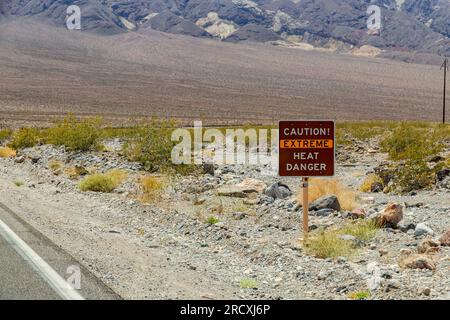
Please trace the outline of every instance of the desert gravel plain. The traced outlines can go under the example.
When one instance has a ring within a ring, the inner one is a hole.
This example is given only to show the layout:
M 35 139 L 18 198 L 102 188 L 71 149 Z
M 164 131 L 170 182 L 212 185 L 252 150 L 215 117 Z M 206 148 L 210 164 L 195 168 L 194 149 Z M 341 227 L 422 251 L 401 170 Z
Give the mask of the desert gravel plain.
M 303 118 L 320 118 L 354 120 L 369 119 L 386 119 L 401 120 L 412 119 L 439 120 L 441 116 L 442 77 L 438 66 L 411 64 L 389 60 L 280 47 L 267 44 L 233 44 L 149 31 L 101 37 L 81 32 L 73 32 L 43 25 L 28 19 L 17 19 L 2 23 L 0 30 L 0 126 L 19 126 L 33 122 L 46 125 L 54 119 L 70 112 L 79 115 L 102 115 L 116 124 L 123 125 L 129 118 L 159 116 L 176 118 L 190 125 L 194 119 L 202 119 L 212 124 L 237 123 L 272 123 L 280 119 Z

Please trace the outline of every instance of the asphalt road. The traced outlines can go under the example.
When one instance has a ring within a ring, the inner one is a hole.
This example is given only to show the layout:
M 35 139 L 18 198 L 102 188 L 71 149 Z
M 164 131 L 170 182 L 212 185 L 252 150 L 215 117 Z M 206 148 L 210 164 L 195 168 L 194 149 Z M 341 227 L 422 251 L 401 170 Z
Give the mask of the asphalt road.
M 56 300 L 77 298 L 93 300 L 120 299 L 113 291 L 98 279 L 71 256 L 29 225 L 7 207 L 0 203 L 0 300 Z M 72 278 L 71 284 L 77 285 L 77 270 L 79 270 L 80 289 L 72 289 L 66 280 Z

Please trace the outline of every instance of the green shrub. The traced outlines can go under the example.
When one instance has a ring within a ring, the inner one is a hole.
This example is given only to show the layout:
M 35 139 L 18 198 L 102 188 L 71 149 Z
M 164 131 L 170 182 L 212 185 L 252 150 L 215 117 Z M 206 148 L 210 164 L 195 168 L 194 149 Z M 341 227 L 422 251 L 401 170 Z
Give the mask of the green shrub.
M 340 238 L 338 233 L 333 230 L 320 230 L 320 231 L 311 236 L 308 240 L 305 252 L 309 254 L 318 258 L 335 258 L 341 256 L 350 256 L 353 254 L 354 250 L 353 246 L 351 242 Z
M 342 228 L 339 231 L 340 234 L 348 234 L 353 236 L 362 241 L 368 241 L 372 239 L 376 234 L 380 227 L 372 220 L 368 220 L 364 220 L 348 223 Z
M 369 174 L 365 179 L 359 189 L 362 192 L 371 192 L 372 186 L 373 184 L 378 183 L 384 186 L 384 183 L 382 178 L 375 174 Z
M 39 130 L 35 128 L 22 128 L 17 131 L 12 135 L 12 139 L 8 146 L 16 150 L 33 147 L 39 143 L 40 139 L 41 139 Z
M 395 172 L 394 185 L 400 192 L 404 193 L 409 192 L 414 190 L 418 190 L 431 187 L 435 181 L 435 173 L 436 169 L 428 167 L 427 162 L 424 160 L 417 159 L 419 160 L 408 160 L 402 165 L 397 168 Z
M 365 300 L 370 298 L 371 296 L 371 295 L 370 291 L 360 291 L 356 292 L 353 292 L 348 294 L 349 299 L 356 300 Z
M 85 178 L 84 180 L 80 182 L 79 187 L 81 191 L 89 191 L 109 193 L 115 190 L 122 182 L 126 177 L 126 173 L 122 171 L 115 170 L 111 170 L 111 171 L 105 174 L 94 174 Z
M 402 122 L 399 127 L 395 128 L 393 132 L 380 142 L 380 146 L 383 151 L 388 153 L 390 158 L 393 160 L 412 159 L 423 159 L 440 152 L 443 148 L 442 139 L 437 135 L 441 132 L 435 128 L 423 128 L 416 123 Z
M 382 121 L 357 121 L 359 122 L 351 121 L 346 122 L 338 122 L 336 125 L 336 137 L 338 138 L 338 142 L 341 141 L 345 144 L 349 142 L 348 137 L 343 140 L 344 136 L 350 136 L 353 138 L 363 141 L 365 141 L 382 134 L 391 128 L 393 124 L 392 122 Z
M 217 224 L 220 220 L 218 218 L 211 216 L 212 217 L 208 217 L 206 221 L 206 223 L 212 225 Z
M 65 146 L 68 150 L 77 151 L 86 151 L 100 147 L 101 128 L 102 120 L 99 118 L 78 119 L 71 115 L 56 123 L 54 127 L 45 130 L 45 140 L 47 143 L 59 146 Z
M 12 136 L 13 132 L 11 129 L 1 129 L 0 132 L 0 143 L 2 143 L 8 139 Z
M 16 180 L 12 183 L 18 187 L 20 187 L 24 185 L 24 182 L 17 180 Z
M 446 136 L 449 132 L 449 126 L 436 125 L 418 122 L 402 122 L 398 127 L 393 130 L 391 134 L 381 141 L 380 145 L 383 151 L 387 152 L 392 160 L 401 161 L 393 172 L 393 189 L 400 192 L 406 192 L 431 187 L 434 182 L 436 172 L 440 166 L 430 167 L 427 162 L 430 157 L 437 154 L 443 150 L 444 140 L 449 138 Z
M 247 278 L 245 278 L 240 280 L 240 287 L 243 289 L 256 289 L 258 286 L 258 284 L 255 280 Z
M 318 230 L 310 235 L 306 243 L 305 252 L 313 256 L 320 258 L 335 258 L 340 256 L 349 257 L 355 254 L 356 249 L 354 244 L 350 241 L 341 238 L 342 235 L 351 235 L 362 241 L 368 241 L 374 237 L 379 228 L 376 224 L 369 220 L 364 220 L 348 223 L 340 228 L 336 228 L 325 230 Z
M 184 165 L 173 165 L 171 159 L 171 153 L 173 148 L 177 143 L 170 140 L 172 133 L 175 128 L 175 122 L 162 120 L 153 119 L 150 123 L 133 127 L 131 133 L 127 134 L 125 138 L 126 142 L 124 146 L 124 152 L 130 161 L 136 161 L 142 164 L 145 170 L 152 172 L 163 171 L 176 171 L 182 173 L 190 173 L 194 168 L 194 166 Z

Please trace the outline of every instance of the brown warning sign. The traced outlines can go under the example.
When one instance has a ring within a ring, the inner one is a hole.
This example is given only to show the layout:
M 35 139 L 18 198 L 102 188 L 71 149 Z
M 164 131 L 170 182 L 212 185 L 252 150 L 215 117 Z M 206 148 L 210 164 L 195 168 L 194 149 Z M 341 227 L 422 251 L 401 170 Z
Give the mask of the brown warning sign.
M 335 126 L 333 121 L 279 121 L 279 176 L 299 176 L 303 177 L 326 176 L 333 176 L 335 168 Z

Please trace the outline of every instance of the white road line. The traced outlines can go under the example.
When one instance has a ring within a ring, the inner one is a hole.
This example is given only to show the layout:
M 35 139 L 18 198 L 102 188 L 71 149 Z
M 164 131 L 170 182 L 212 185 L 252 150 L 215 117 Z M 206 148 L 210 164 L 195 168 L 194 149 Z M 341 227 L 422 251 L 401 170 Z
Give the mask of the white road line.
M 84 298 L 68 283 L 30 247 L 0 219 L 0 233 L 22 258 L 27 261 L 52 288 L 59 294 L 62 299 L 69 300 L 84 300 Z

